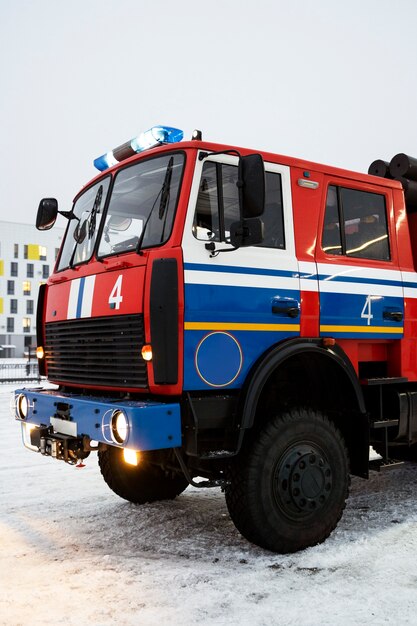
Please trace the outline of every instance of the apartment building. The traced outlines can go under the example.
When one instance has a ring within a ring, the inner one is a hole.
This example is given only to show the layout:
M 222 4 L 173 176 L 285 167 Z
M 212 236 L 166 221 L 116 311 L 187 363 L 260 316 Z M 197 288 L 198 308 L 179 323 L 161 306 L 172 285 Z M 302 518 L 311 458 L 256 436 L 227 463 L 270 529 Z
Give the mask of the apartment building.
M 55 227 L 48 231 L 38 232 L 34 225 L 16 223 L 5 221 L 0 221 L 0 358 L 9 357 L 22 357 L 27 355 L 30 347 L 34 350 L 36 346 L 36 313 L 38 289 L 40 284 L 46 281 L 54 266 L 64 232 L 63 228 Z

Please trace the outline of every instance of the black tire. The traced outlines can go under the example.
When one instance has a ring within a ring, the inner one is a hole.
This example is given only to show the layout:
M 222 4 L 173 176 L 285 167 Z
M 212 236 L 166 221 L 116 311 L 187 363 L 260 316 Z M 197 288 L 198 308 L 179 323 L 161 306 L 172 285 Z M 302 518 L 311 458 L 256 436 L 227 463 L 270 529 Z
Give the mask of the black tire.
M 231 518 L 239 531 L 245 538 L 263 548 L 280 553 L 294 552 L 318 544 L 328 537 L 337 524 L 343 512 L 349 489 L 349 469 L 347 451 L 341 434 L 326 417 L 316 411 L 300 409 L 274 418 L 258 433 L 252 445 L 236 459 L 230 470 L 230 482 L 226 489 L 226 501 Z
M 166 473 L 163 469 L 152 463 L 152 452 L 142 453 L 140 461 L 136 467 L 126 463 L 123 458 L 123 450 L 109 445 L 106 449 L 98 451 L 98 460 L 101 472 L 106 483 L 117 495 L 135 504 L 141 504 L 163 500 L 173 499 L 187 488 L 188 482 L 182 474 Z

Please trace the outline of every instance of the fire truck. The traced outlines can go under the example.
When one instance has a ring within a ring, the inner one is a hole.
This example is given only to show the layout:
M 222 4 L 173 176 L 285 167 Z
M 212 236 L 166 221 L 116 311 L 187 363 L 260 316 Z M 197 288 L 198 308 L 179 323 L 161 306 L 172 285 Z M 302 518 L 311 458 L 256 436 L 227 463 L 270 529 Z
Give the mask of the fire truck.
M 176 497 L 189 486 L 222 488 L 231 518 L 243 537 L 268 550 L 287 554 L 316 544 L 328 537 L 341 518 L 348 495 L 350 475 L 368 477 L 370 444 L 379 454 L 381 467 L 417 458 L 417 161 L 401 153 L 388 162 L 377 160 L 366 175 L 280 155 L 206 142 L 199 130 L 186 142 L 180 130 L 159 125 L 94 160 L 100 173 L 77 194 L 71 210 L 61 211 L 55 198 L 41 200 L 36 220 L 38 230 L 51 229 L 59 213 L 67 219 L 66 234 L 52 275 L 40 289 L 37 314 L 37 353 L 40 373 L 48 378 L 43 387 L 17 389 L 14 395 L 14 413 L 21 426 L 25 447 L 77 466 L 93 451 L 97 451 L 100 470 L 108 486 L 121 497 L 137 505 Z

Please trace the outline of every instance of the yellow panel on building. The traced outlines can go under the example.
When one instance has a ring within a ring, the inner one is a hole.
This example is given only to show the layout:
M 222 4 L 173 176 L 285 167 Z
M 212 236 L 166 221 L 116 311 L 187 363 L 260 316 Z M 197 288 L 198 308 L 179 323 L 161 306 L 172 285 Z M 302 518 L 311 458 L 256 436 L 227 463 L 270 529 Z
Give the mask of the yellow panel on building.
M 3 314 L 3 298 L 0 297 L 0 314 Z
M 0 276 L 3 276 L 4 274 L 4 261 L 2 260 L 0 260 Z
M 39 260 L 40 258 L 40 246 L 36 244 L 28 244 L 28 257 L 26 257 L 30 260 Z

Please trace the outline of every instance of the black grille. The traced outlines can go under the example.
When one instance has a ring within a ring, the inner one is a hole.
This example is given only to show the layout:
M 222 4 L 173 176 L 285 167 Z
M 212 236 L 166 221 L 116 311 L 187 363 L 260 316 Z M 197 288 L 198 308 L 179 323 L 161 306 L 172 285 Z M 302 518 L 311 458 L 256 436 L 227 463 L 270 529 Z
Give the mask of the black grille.
M 144 341 L 143 315 L 122 315 L 117 316 L 71 320 L 46 324 L 45 335 L 45 354 L 48 370 L 48 378 L 53 381 L 91 385 L 99 387 L 144 388 L 148 385 L 146 365 L 140 354 Z

